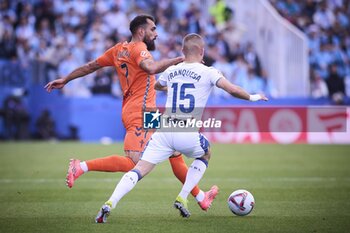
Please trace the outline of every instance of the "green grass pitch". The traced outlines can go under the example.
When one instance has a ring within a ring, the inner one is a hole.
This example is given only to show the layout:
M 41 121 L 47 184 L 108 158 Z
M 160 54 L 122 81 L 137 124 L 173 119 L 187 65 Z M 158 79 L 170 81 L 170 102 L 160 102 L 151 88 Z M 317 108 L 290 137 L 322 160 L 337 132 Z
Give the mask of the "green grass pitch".
M 213 154 L 206 173 L 200 184 L 201 189 L 208 190 L 214 183 L 219 186 L 220 192 L 211 209 L 207 212 L 201 211 L 194 199 L 189 196 L 189 206 L 192 216 L 188 219 L 182 219 L 172 205 L 175 198 L 181 189 L 181 185 L 173 175 L 168 161 L 158 166 L 150 175 L 145 178 L 126 196 L 112 212 L 107 224 L 95 224 L 94 219 L 98 210 L 111 194 L 123 173 L 88 173 L 79 178 L 72 189 L 68 189 L 64 183 L 69 158 L 76 157 L 85 160 L 122 152 L 122 144 L 107 145 L 75 143 L 26 142 L 28 143 L 0 143 L 0 233 L 23 232 L 104 232 L 168 232 L 216 232 L 311 232 L 350 232 L 350 146 L 340 145 L 228 145 L 214 144 L 212 148 Z M 243 217 L 234 216 L 228 209 L 226 201 L 229 194 L 235 190 L 243 188 L 251 191 L 255 198 L 256 206 L 250 215 Z M 193 160 L 185 159 L 189 163 Z

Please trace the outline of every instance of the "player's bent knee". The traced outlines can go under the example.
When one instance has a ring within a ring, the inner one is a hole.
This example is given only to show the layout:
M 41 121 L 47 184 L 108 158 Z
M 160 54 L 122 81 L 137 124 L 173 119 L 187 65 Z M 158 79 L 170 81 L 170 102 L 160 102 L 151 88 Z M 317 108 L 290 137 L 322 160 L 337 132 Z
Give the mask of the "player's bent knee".
M 137 151 L 125 151 L 126 156 L 130 158 L 136 165 L 139 160 L 140 160 L 142 153 Z
M 209 147 L 208 150 L 201 158 L 206 159 L 204 160 L 209 161 L 211 157 L 211 152 Z
M 176 151 L 173 153 L 174 154 L 169 157 L 172 158 L 178 157 L 182 155 L 180 152 Z

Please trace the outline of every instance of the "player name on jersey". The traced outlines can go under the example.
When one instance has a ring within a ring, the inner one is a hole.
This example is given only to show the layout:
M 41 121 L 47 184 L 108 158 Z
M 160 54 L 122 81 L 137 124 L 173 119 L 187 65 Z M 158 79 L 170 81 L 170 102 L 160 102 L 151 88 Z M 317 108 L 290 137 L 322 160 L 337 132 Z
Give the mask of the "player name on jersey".
M 170 73 L 169 74 L 167 78 L 168 78 L 168 81 L 170 81 L 174 78 L 181 77 L 189 77 L 197 81 L 199 81 L 201 79 L 201 75 L 200 75 L 195 72 L 185 69 L 178 69 L 180 70 L 175 70 Z
M 120 58 L 125 57 L 130 57 L 130 52 L 128 50 L 124 50 L 119 52 L 118 51 L 118 56 L 116 57 Z

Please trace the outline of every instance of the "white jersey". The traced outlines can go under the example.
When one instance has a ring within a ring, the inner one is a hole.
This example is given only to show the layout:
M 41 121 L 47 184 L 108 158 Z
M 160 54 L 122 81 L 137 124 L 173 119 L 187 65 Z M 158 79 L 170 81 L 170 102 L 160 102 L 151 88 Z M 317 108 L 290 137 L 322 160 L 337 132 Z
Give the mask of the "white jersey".
M 167 86 L 168 91 L 166 105 L 167 111 L 171 110 L 171 112 L 179 114 L 184 113 L 191 113 L 194 109 L 199 108 L 203 109 L 213 88 L 219 79 L 223 77 L 222 73 L 216 69 L 200 63 L 187 63 L 183 62 L 168 68 L 164 71 L 158 80 L 162 86 Z
M 166 110 L 164 116 L 167 120 L 187 122 L 191 119 L 195 118 L 200 119 L 210 94 L 213 88 L 219 79 L 223 77 L 222 73 L 214 68 L 206 66 L 200 63 L 180 63 L 165 70 L 158 80 L 162 86 L 167 86 L 168 91 L 167 95 Z M 160 163 L 168 158 L 176 151 L 180 152 L 188 157 L 195 158 L 199 158 L 209 151 L 209 142 L 206 137 L 199 132 L 190 128 L 190 132 L 185 132 L 185 130 L 180 128 L 176 128 L 168 131 L 157 130 L 152 136 L 146 147 L 141 159 L 154 164 Z

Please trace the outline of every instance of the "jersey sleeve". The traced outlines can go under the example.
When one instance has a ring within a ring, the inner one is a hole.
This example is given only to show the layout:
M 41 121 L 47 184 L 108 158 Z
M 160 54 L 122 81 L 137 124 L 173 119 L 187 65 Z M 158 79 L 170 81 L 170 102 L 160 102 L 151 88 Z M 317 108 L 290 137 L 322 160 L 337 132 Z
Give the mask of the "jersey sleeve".
M 209 79 L 212 86 L 216 86 L 217 81 L 221 78 L 225 78 L 223 74 L 220 71 L 213 67 L 209 67 L 209 73 L 208 71 L 209 75 L 210 79 Z
M 97 59 L 98 64 L 104 67 L 107 66 L 112 66 L 114 65 L 113 60 L 113 54 L 115 47 L 113 47 L 109 49 L 103 54 L 99 57 Z
M 166 71 L 164 71 L 160 76 L 158 80 L 159 83 L 163 86 L 167 86 L 167 82 L 168 72 Z
M 139 66 L 141 62 L 145 59 L 152 58 L 152 56 L 148 50 L 147 49 L 146 45 L 143 43 L 138 43 L 132 52 L 132 55 L 137 65 Z

